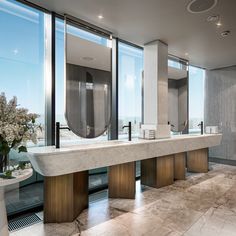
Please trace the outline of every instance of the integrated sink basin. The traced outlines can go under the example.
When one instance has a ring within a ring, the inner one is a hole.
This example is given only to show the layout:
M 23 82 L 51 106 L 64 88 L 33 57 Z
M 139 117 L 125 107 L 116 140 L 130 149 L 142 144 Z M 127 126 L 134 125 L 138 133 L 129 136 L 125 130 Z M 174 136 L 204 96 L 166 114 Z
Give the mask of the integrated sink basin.
M 63 147 L 62 145 L 62 148 L 66 148 L 79 149 L 96 148 L 107 147 L 114 146 L 127 143 L 130 141 L 122 140 L 112 140 L 110 141 L 102 141 L 91 143 L 87 143 L 76 145 L 65 146 Z
M 106 167 L 119 164 L 142 160 L 155 157 L 160 157 L 166 155 L 200 149 L 215 146 L 220 144 L 222 137 L 221 133 L 215 135 L 211 134 L 209 135 L 182 135 L 164 139 L 149 140 L 135 139 L 131 141 L 125 140 L 99 141 L 92 143 L 87 143 L 75 145 L 65 145 L 57 149 L 53 146 L 37 147 L 28 149 L 28 156 L 35 170 L 43 176 L 57 176 L 76 172 L 80 171 L 89 170 L 102 167 Z
M 92 143 L 83 143 L 79 144 L 63 145 L 60 148 L 56 149 L 55 147 L 55 151 L 59 150 L 61 151 L 66 150 L 64 151 L 71 150 L 90 149 L 97 148 L 104 148 L 112 146 L 115 146 L 123 144 L 129 144 L 133 142 L 134 141 L 120 140 L 110 140 L 108 141 L 96 141 Z

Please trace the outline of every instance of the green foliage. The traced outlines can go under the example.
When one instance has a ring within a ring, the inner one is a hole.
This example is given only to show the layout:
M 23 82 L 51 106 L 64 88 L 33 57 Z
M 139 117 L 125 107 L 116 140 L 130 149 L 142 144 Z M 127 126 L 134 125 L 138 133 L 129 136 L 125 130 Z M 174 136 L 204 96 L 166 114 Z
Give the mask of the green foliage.
M 12 177 L 12 173 L 13 171 L 12 170 L 8 170 L 5 172 L 5 176 L 8 178 Z
M 19 154 L 21 152 L 27 152 L 27 150 L 26 146 L 20 146 L 18 149 Z
M 42 129 L 39 125 L 35 124 L 36 120 L 39 116 L 39 115 L 33 113 L 29 113 L 27 109 L 19 107 L 18 106 L 16 97 L 14 97 L 10 100 L 8 102 L 4 93 L 0 93 L 0 154 L 7 155 L 10 151 L 12 149 L 18 150 L 20 154 L 20 152 L 27 152 L 26 145 L 28 141 L 32 141 L 35 145 L 37 142 L 37 131 Z
M 19 171 L 19 169 L 24 170 L 25 168 L 25 163 L 21 162 L 21 164 L 20 162 L 17 168 Z

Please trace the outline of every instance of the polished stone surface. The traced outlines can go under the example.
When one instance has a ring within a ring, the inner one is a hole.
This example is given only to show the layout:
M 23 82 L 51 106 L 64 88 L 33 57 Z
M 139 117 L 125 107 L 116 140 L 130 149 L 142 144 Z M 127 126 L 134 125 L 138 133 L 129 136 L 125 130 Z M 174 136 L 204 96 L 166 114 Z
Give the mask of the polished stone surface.
M 231 236 L 236 235 L 236 203 L 235 199 L 236 193 L 236 167 L 210 163 L 211 170 L 206 174 L 188 174 L 186 181 L 176 181 L 173 185 L 158 189 L 147 187 L 140 187 L 140 181 L 137 182 L 137 192 L 135 200 L 125 199 L 106 199 L 107 192 L 97 193 L 97 195 L 102 194 L 102 199 L 95 196 L 88 209 L 83 211 L 74 223 L 51 224 L 46 224 L 40 223 L 18 231 L 11 233 L 12 236 L 40 236 L 73 235 L 80 236 L 107 235 L 112 236 L 137 235 L 160 236 L 164 235 L 173 236 L 178 236 L 182 235 L 187 236 Z
M 115 165 L 157 157 L 206 148 L 219 145 L 221 143 L 222 135 L 220 134 L 214 134 L 194 135 L 191 134 L 187 135 L 175 135 L 170 138 L 157 139 L 153 140 L 145 140 L 141 139 L 129 141 L 119 140 L 102 141 L 91 144 L 84 144 L 61 147 L 62 148 L 57 149 L 53 146 L 35 147 L 28 150 L 29 159 L 36 171 L 44 176 L 55 176 L 73 173 L 81 171 L 88 170 Z

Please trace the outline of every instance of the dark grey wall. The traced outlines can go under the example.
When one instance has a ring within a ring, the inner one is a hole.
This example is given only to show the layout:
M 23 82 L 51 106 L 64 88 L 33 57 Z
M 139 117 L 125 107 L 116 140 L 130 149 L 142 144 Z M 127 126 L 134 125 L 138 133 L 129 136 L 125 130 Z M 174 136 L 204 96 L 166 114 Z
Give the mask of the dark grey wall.
M 178 101 L 178 90 L 177 81 L 172 79 L 168 79 L 168 120 L 170 123 L 176 127 L 178 127 L 179 122 L 178 111 L 178 106 L 179 108 Z
M 210 71 L 206 71 L 205 90 L 205 98 L 204 117 L 205 125 L 218 125 L 222 129 L 223 137 L 222 144 L 216 147 L 210 148 L 210 157 L 214 157 L 224 159 L 232 160 L 236 160 L 236 66 L 225 68 Z

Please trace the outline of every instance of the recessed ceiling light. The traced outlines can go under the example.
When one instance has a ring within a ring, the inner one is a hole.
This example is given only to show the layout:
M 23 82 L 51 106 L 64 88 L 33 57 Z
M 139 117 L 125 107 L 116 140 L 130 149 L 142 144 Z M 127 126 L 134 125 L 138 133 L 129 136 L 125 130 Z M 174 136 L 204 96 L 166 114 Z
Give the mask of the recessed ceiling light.
M 222 38 L 223 37 L 227 37 L 231 32 L 228 30 L 224 31 L 221 33 Z
M 222 23 L 221 22 L 217 22 L 216 24 L 218 27 L 222 26 Z
M 186 52 L 185 55 L 186 56 L 190 55 Z
M 85 61 L 91 61 L 95 60 L 95 58 L 87 56 L 80 58 Z
M 219 21 L 219 15 L 210 15 L 212 16 L 208 16 L 207 21 L 210 22 L 214 22 Z
M 104 18 L 103 15 L 99 14 L 101 15 L 98 15 L 98 17 L 99 19 L 103 19 Z

